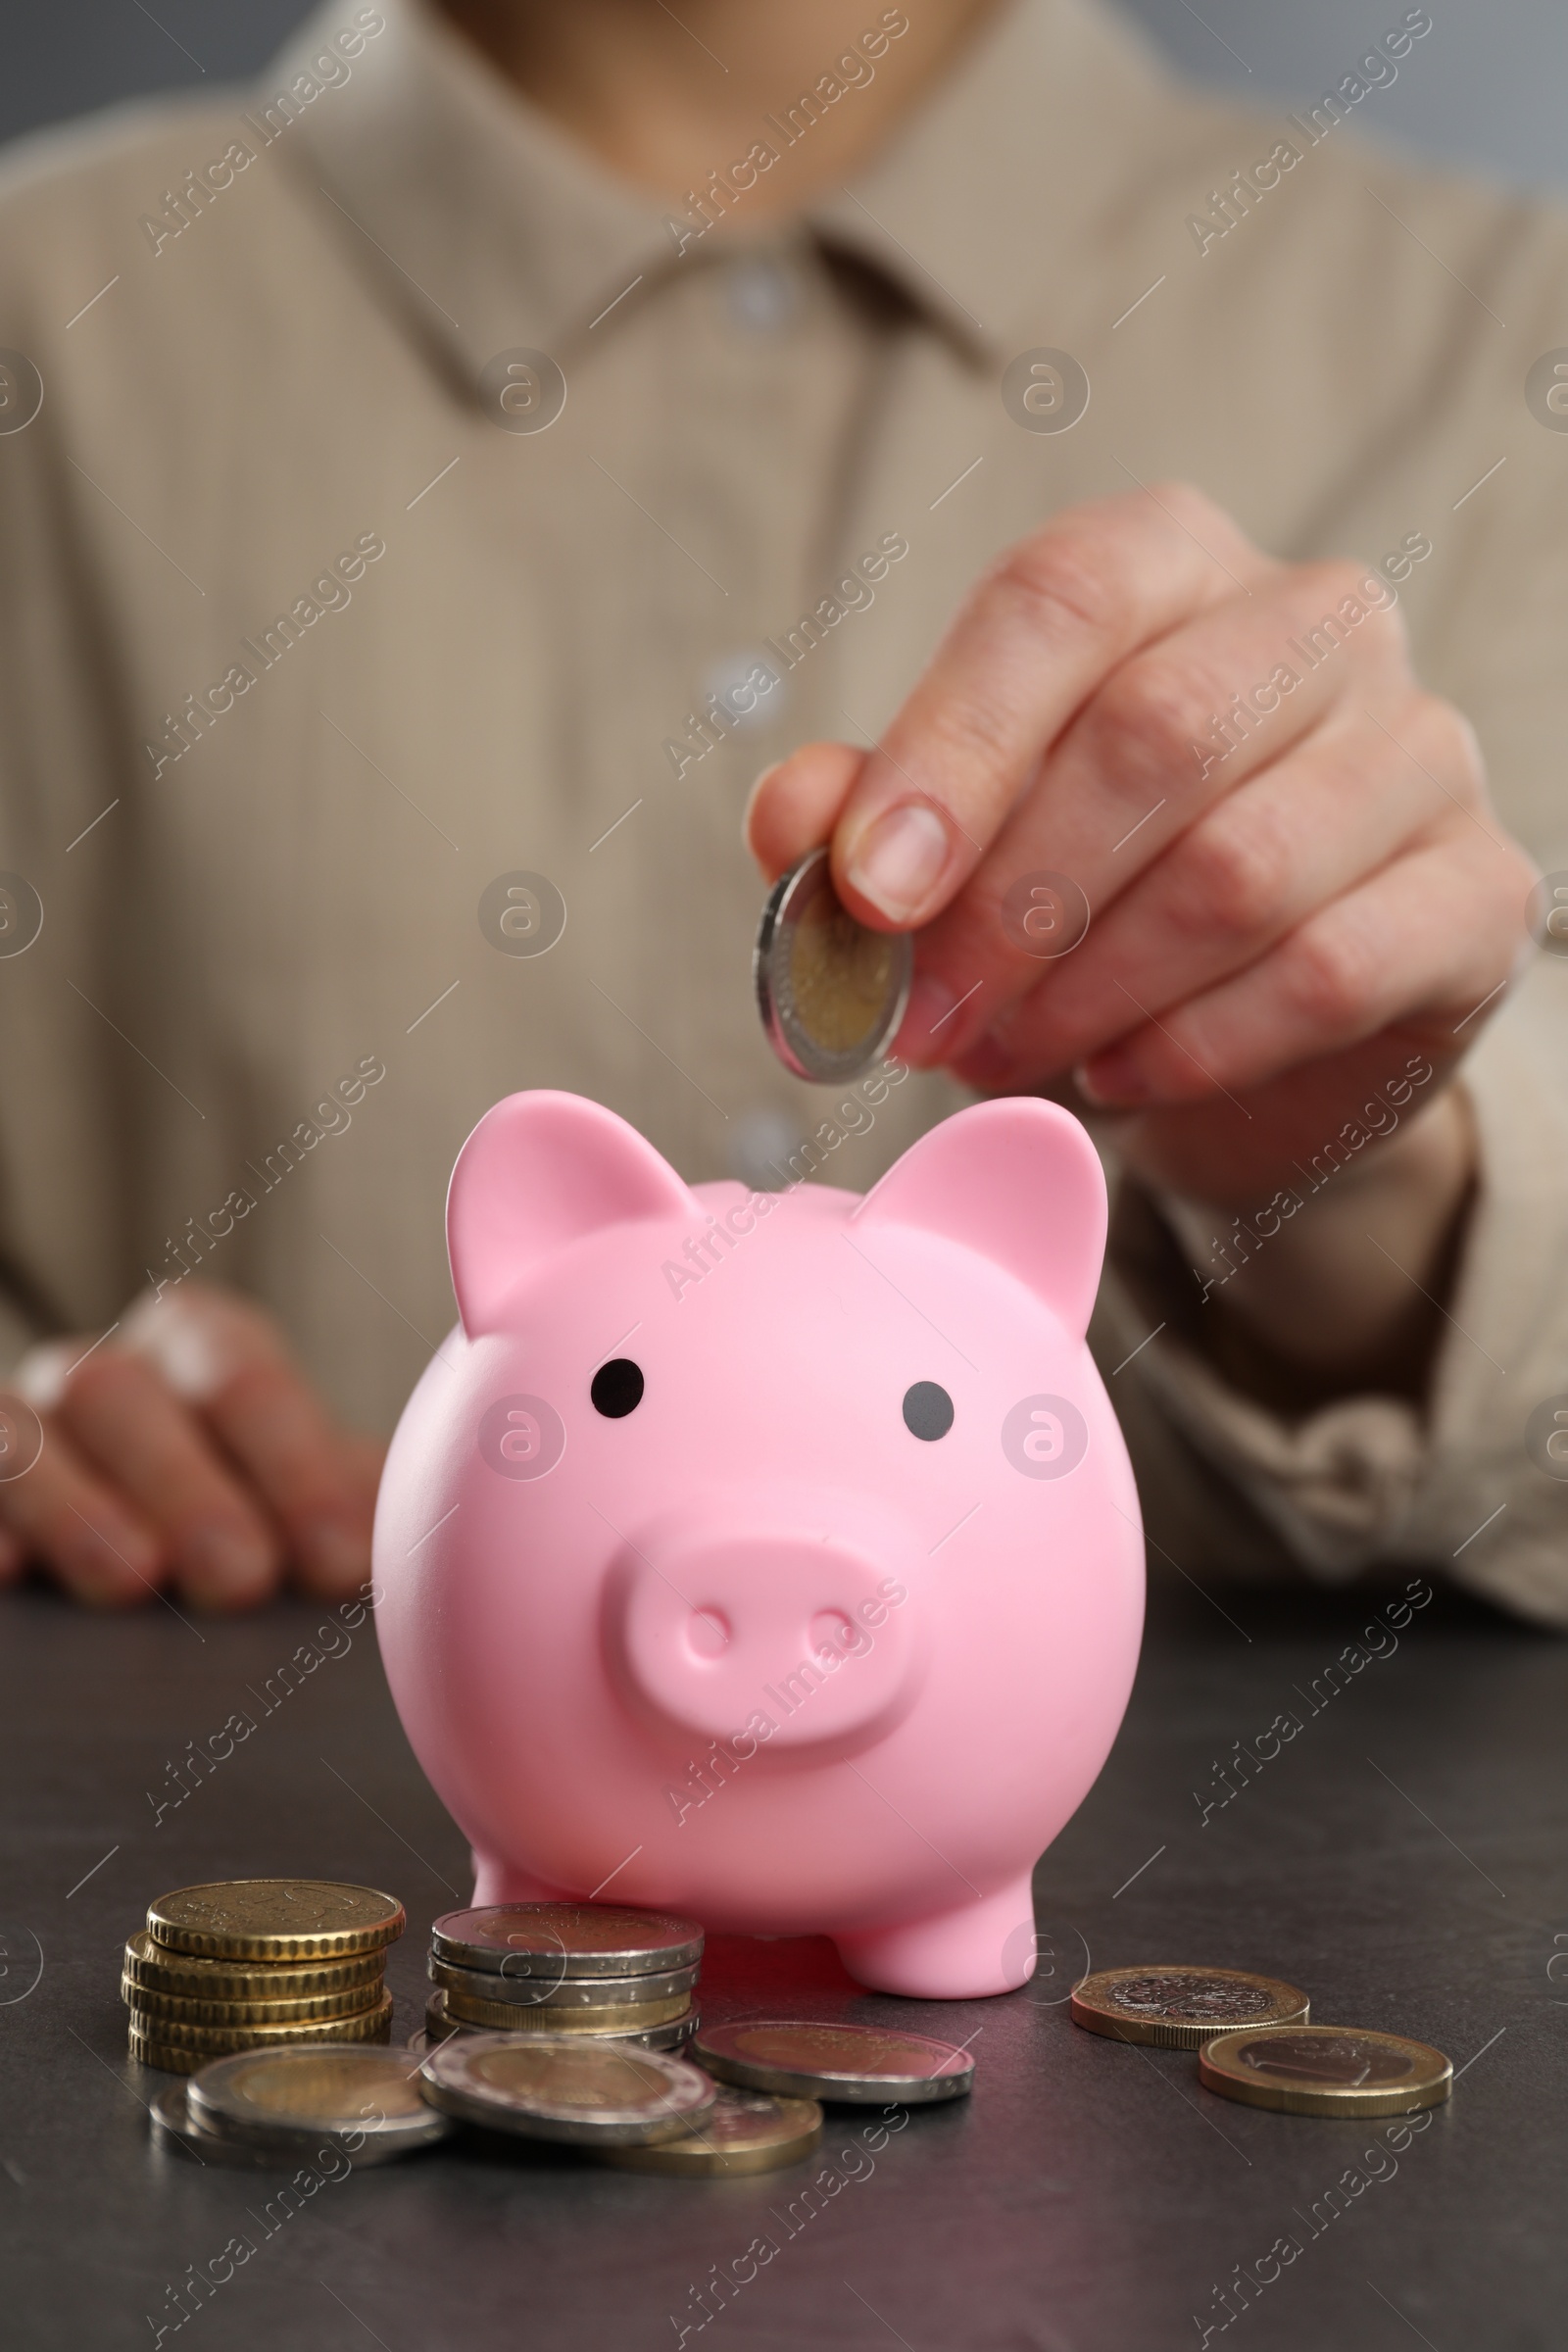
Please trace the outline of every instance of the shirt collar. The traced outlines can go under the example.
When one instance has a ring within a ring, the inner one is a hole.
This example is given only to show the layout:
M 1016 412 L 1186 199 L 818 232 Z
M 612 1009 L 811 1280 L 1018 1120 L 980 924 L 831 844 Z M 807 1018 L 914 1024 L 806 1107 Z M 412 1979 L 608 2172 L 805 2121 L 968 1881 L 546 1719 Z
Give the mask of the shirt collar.
M 335 229 L 469 384 L 499 350 L 532 346 L 563 358 L 614 311 L 674 271 L 747 242 L 739 210 L 724 235 L 678 248 L 666 207 L 616 178 L 525 101 L 424 0 L 384 0 L 349 19 L 341 0 L 327 0 L 263 77 L 252 117 L 279 91 L 292 91 L 297 113 L 277 141 L 339 216 Z M 1140 41 L 1084 0 L 1012 0 L 971 43 L 945 81 L 868 169 L 791 222 L 760 222 L 757 241 L 775 247 L 809 234 L 878 270 L 971 358 L 988 364 L 1012 352 L 1024 322 L 1038 317 L 1056 255 L 1071 255 L 1061 283 L 1080 282 L 1097 231 L 1127 192 L 1129 155 L 1140 153 L 1141 115 L 1156 110 L 1161 80 Z M 356 56 L 332 56 L 333 37 L 381 18 Z

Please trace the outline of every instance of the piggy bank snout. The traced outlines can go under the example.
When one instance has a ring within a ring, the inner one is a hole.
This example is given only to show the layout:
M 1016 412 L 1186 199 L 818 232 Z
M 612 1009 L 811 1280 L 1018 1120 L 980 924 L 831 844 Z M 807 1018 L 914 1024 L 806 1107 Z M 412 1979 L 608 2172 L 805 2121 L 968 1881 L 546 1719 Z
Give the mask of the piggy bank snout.
M 908 1585 L 882 1547 L 843 1538 L 736 1532 L 676 1543 L 634 1556 L 611 1597 L 611 1641 L 636 1698 L 667 1722 L 708 1740 L 728 1740 L 748 1729 L 771 1750 L 862 1743 L 893 1726 L 912 1697 L 918 1647 L 917 1614 Z

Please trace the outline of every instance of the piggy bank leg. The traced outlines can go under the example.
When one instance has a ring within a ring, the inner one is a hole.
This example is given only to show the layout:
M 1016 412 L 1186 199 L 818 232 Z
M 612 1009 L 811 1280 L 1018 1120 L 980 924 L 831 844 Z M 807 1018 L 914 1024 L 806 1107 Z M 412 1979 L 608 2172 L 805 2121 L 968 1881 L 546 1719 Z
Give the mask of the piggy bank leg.
M 1025 1983 L 1036 1965 L 1031 1874 L 1026 1873 L 998 1892 L 911 1923 L 867 1932 L 840 1934 L 833 1937 L 844 1965 L 858 1982 L 872 1989 L 926 1999 L 965 1999 L 1010 1991 Z
M 480 1908 L 510 1903 L 573 1901 L 579 1898 L 505 1861 L 484 1856 L 476 1849 L 470 1849 L 474 1875 L 473 1907 Z

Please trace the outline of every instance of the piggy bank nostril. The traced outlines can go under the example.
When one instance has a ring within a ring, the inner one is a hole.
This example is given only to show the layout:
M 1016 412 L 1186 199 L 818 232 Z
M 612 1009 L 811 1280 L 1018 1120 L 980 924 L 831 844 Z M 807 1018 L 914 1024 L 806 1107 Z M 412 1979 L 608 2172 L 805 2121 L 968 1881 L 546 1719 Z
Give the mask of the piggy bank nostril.
M 829 1608 L 818 1611 L 811 1619 L 808 1630 L 809 1644 L 813 1653 L 825 1646 L 845 1653 L 856 1644 L 857 1635 L 849 1617 L 839 1609 Z
M 704 1605 L 694 1609 L 687 1628 L 687 1642 L 696 1656 L 706 1659 L 717 1658 L 728 1647 L 731 1638 L 731 1629 L 722 1612 L 710 1605 Z

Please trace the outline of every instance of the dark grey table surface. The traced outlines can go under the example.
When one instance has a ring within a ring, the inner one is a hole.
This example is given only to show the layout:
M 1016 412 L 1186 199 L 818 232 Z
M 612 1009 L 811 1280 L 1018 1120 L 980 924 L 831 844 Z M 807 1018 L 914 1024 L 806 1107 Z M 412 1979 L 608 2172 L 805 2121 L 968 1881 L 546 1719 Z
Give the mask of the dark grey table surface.
M 179 1807 L 153 1817 L 172 1764 L 258 1692 L 322 1614 L 292 1603 L 237 1623 L 182 1622 L 168 1608 L 105 1620 L 30 1592 L 0 1603 L 6 1804 L 0 1992 L 0 2223 L 6 2245 L 0 2334 L 8 2345 L 106 2352 L 132 2346 L 459 2352 L 752 2347 L 755 2352 L 1122 2352 L 1224 2342 L 1254 2352 L 1554 2347 L 1568 2343 L 1568 2158 L 1562 2052 L 1568 2030 L 1568 1647 L 1442 1596 L 1329 1696 L 1325 1671 L 1396 1586 L 1358 1598 L 1226 1596 L 1235 1626 L 1191 1596 L 1157 1598 L 1133 1705 L 1105 1774 L 1037 1874 L 1044 1971 L 1025 1992 L 985 2004 L 917 2004 L 858 1995 L 824 1943 L 713 1941 L 701 1987 L 705 2013 L 893 2017 L 975 2047 L 974 2096 L 865 2139 L 865 2115 L 837 2108 L 817 2159 L 755 2180 L 694 2183 L 596 2170 L 567 2156 L 456 2147 L 319 2184 L 294 2208 L 273 2205 L 286 2175 L 211 2169 L 152 2144 L 144 2104 L 167 2080 L 128 2061 L 117 1983 L 121 1945 L 155 1892 L 205 1879 L 282 1872 L 368 1881 L 403 1896 L 411 1928 L 390 1961 L 400 2038 L 419 2024 L 428 1920 L 467 1894 L 465 1848 L 401 1738 L 368 1625 L 290 1694 Z M 1461 2080 L 1422 2132 L 1261 2113 L 1203 2092 L 1191 2054 L 1126 2049 L 1074 2029 L 1063 1996 L 1087 1950 L 1095 1965 L 1183 1957 L 1263 1969 L 1306 1986 L 1318 2019 L 1403 2030 L 1449 2052 Z M 1291 1709 L 1302 1730 L 1205 1820 L 1218 1765 Z M 236 2237 L 255 2250 L 206 2296 L 188 2284 Z

